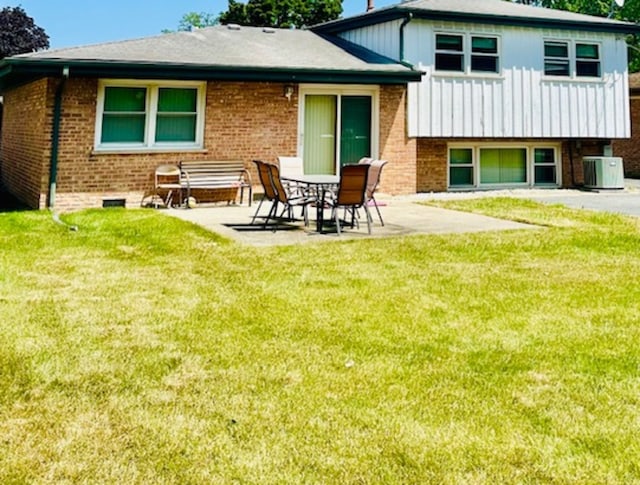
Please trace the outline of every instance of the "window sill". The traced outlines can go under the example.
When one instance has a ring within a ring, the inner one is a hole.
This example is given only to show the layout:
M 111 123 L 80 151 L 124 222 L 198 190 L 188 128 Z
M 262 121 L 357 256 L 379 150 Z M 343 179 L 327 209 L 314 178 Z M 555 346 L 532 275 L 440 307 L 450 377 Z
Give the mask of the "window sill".
M 436 71 L 432 71 L 432 77 L 441 78 L 446 78 L 463 80 L 473 80 L 477 79 L 484 80 L 491 80 L 502 81 L 506 78 L 502 75 L 497 73 L 486 73 L 486 74 L 474 72 L 475 73 L 462 73 L 454 72 Z
M 544 75 L 541 79 L 542 82 L 551 83 L 573 83 L 596 84 L 604 84 L 605 80 L 600 77 L 579 77 L 557 76 L 548 76 Z
M 124 147 L 120 148 L 114 147 L 112 148 L 94 148 L 91 153 L 92 156 L 122 154 L 145 154 L 168 153 L 208 153 L 208 150 L 200 147 L 163 147 L 159 148 L 147 147 L 134 148 L 130 147 Z

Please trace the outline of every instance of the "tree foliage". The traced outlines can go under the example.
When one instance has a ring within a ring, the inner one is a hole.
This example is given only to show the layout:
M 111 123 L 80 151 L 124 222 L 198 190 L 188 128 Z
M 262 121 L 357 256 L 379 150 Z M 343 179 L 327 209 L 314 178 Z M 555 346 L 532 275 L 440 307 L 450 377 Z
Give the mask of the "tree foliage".
M 178 31 L 189 31 L 195 28 L 201 28 L 218 24 L 219 22 L 219 17 L 216 15 L 204 12 L 189 12 L 183 16 L 178 26 Z
M 29 17 L 23 9 L 19 7 L 4 7 L 0 12 L 0 58 L 27 53 L 49 48 L 49 38 L 43 29 L 35 24 L 33 18 Z
M 227 24 L 233 23 L 243 25 L 289 28 L 294 27 L 299 28 L 337 19 L 342 12 L 342 0 L 249 0 L 245 3 L 234 0 L 228 0 L 228 10 L 219 16 L 220 23 Z
M 618 20 L 627 21 L 637 23 L 640 21 L 640 2 L 636 0 L 627 0 L 623 7 L 618 7 L 614 0 L 516 0 L 516 2 L 526 4 L 551 8 L 595 16 L 612 18 Z M 629 71 L 634 72 L 640 70 L 640 39 L 636 36 L 631 35 L 626 39 L 629 46 Z

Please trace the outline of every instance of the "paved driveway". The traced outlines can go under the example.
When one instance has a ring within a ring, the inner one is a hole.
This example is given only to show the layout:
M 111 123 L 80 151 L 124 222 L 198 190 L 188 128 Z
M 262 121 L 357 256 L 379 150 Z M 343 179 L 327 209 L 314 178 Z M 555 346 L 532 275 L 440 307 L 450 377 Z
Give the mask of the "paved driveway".
M 572 208 L 595 210 L 622 214 L 640 217 L 640 192 L 633 193 L 631 192 L 607 193 L 601 192 L 597 193 L 584 191 L 574 194 L 563 194 L 544 196 L 534 196 L 529 198 L 543 203 L 554 204 L 562 204 Z
M 640 180 L 634 180 L 626 179 L 624 190 L 608 190 L 594 191 L 567 189 L 525 189 L 490 191 L 482 191 L 453 193 L 419 194 L 426 199 L 459 199 L 483 197 L 494 197 L 503 196 L 529 199 L 548 204 L 561 204 L 571 208 L 594 210 L 616 213 L 640 217 Z

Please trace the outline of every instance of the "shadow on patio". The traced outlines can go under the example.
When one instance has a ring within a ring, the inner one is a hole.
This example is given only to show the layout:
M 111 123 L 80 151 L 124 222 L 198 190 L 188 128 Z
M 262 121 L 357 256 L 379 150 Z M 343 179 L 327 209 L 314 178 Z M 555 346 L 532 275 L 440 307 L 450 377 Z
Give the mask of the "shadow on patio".
M 359 228 L 346 228 L 340 237 L 330 227 L 329 232 L 317 233 L 315 220 L 311 219 L 309 227 L 305 227 L 302 221 L 279 224 L 274 232 L 272 227 L 264 228 L 257 219 L 255 225 L 249 224 L 257 206 L 233 205 L 200 206 L 193 209 L 168 209 L 165 214 L 191 222 L 243 244 L 258 246 L 287 245 L 327 241 L 342 241 L 367 238 L 398 236 L 417 234 L 438 234 L 538 228 L 530 225 L 492 218 L 481 215 L 455 211 L 422 205 L 406 198 L 389 198 L 383 200 L 384 206 L 380 207 L 385 223 L 383 227 L 375 214 L 371 237 L 367 232 L 366 221 L 361 220 Z

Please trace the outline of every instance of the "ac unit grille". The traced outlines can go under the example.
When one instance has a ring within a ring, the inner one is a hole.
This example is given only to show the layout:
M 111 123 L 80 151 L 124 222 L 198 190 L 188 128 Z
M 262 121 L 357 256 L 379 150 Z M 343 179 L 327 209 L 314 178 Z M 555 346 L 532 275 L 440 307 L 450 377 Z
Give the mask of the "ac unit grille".
M 622 159 L 619 157 L 583 157 L 583 166 L 584 184 L 585 188 L 598 189 L 624 189 L 624 175 Z

